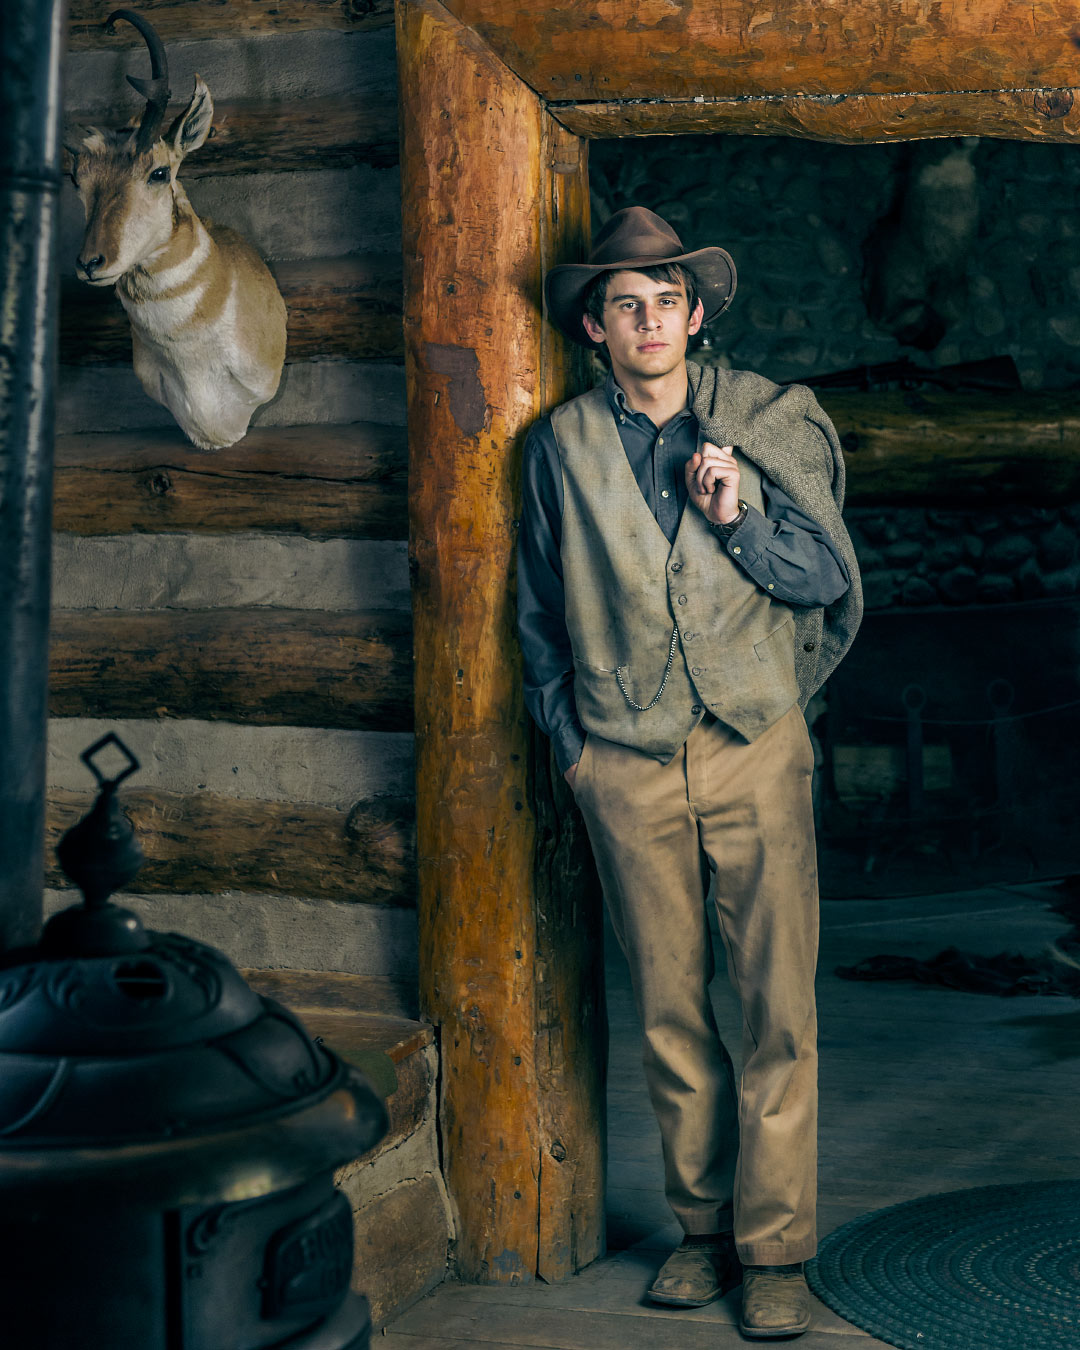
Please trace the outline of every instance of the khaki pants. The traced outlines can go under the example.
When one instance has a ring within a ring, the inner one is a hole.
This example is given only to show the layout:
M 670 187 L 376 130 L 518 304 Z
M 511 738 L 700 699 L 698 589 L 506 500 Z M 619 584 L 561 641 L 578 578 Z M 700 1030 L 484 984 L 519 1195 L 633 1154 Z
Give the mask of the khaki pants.
M 685 1231 L 693 1235 L 733 1228 L 743 1264 L 779 1264 L 806 1260 L 816 1253 L 817 1065 L 814 986 L 818 933 L 817 879 L 811 788 L 814 755 L 803 715 L 797 706 L 750 744 L 708 716 L 667 766 L 631 748 L 588 736 L 574 787 L 588 828 L 614 930 L 629 963 L 634 994 L 643 1029 L 645 1074 L 663 1138 L 667 1199 Z M 720 1041 L 707 989 L 712 972 L 706 901 L 712 872 L 729 977 L 742 1006 L 744 1066 L 737 1092 L 730 1057 Z

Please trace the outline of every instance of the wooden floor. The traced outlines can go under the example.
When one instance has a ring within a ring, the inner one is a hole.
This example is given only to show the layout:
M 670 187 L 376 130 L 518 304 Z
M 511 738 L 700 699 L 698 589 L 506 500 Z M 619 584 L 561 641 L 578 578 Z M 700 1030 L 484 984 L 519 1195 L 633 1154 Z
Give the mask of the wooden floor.
M 822 1235 L 861 1213 L 926 1194 L 989 1184 L 1080 1177 L 1080 1132 L 1075 1128 L 1079 1084 L 1080 1001 L 1055 998 L 1006 999 L 905 984 L 844 982 L 833 968 L 884 952 L 928 956 L 949 945 L 989 954 L 1006 949 L 1035 954 L 1064 927 L 1045 907 L 1050 889 L 1035 885 L 900 900 L 824 902 L 819 997 L 821 1031 L 820 1230 Z M 460 1347 L 560 1347 L 564 1350 L 722 1350 L 745 1345 L 736 1328 L 739 1292 L 701 1310 L 672 1311 L 652 1306 L 642 1296 L 658 1265 L 680 1236 L 663 1200 L 658 1136 L 642 1082 L 635 1021 L 621 957 L 610 942 L 608 961 L 608 993 L 612 1033 L 609 1094 L 610 1150 L 608 1203 L 610 1255 L 562 1286 L 459 1286 L 447 1283 L 400 1317 L 375 1343 L 387 1350 L 456 1350 Z M 816 1304 L 813 1330 L 795 1343 L 803 1350 L 872 1350 L 882 1344 Z M 713 985 L 719 1025 L 733 1053 L 738 1045 L 739 1017 L 722 974 Z

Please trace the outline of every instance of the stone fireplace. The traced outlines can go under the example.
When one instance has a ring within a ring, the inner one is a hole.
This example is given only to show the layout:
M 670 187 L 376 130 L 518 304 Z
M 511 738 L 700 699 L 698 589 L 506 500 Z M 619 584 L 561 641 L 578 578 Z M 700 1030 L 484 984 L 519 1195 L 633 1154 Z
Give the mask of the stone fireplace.
M 721 242 L 740 268 L 737 302 L 705 333 L 694 359 L 758 371 L 780 383 L 853 372 L 845 387 L 889 399 L 891 420 L 941 421 L 921 462 L 918 488 L 906 483 L 901 459 L 875 489 L 864 437 L 845 427 L 843 398 L 826 382 L 817 392 L 843 437 L 854 487 L 845 513 L 863 572 L 867 618 L 852 655 L 808 711 L 820 751 L 818 805 L 823 894 L 884 895 L 1058 876 L 1077 867 L 1070 826 L 1079 805 L 1071 752 L 1080 724 L 1080 490 L 1031 466 L 1030 446 L 1055 436 L 1063 449 L 1071 410 L 1065 391 L 1080 387 L 1080 227 L 1070 206 L 1080 180 L 1080 159 L 1070 146 L 969 138 L 858 146 L 769 137 L 693 136 L 594 142 L 589 153 L 594 229 L 614 210 L 638 201 L 672 221 L 688 249 Z M 992 473 L 956 481 L 952 463 L 987 443 L 986 409 L 1015 425 L 1015 459 L 1006 435 Z M 920 369 L 901 377 L 902 362 Z

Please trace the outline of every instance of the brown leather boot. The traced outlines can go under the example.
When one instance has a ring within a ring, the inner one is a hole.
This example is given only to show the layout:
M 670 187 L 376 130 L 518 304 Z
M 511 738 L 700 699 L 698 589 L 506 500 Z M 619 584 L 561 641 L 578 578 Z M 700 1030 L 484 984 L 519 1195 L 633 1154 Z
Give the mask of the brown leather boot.
M 648 1291 L 649 1299 L 660 1304 L 682 1307 L 696 1307 L 705 1305 L 720 1297 L 738 1284 L 741 1278 L 741 1267 L 735 1251 L 733 1235 L 725 1234 L 712 1241 L 688 1236 L 665 1262 Z
M 810 1295 L 801 1264 L 778 1266 L 748 1266 L 743 1268 L 743 1292 L 740 1328 L 743 1335 L 754 1340 L 799 1335 L 809 1328 L 811 1317 Z

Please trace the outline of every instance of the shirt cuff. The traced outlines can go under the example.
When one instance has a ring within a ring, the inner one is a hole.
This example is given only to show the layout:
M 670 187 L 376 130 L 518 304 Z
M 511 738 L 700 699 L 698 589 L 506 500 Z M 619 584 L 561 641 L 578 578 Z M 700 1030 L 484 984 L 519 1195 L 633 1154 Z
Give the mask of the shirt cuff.
M 745 516 L 736 528 L 725 533 L 723 526 L 714 526 L 718 537 L 724 545 L 729 555 L 734 555 L 744 567 L 752 560 L 756 560 L 766 548 L 771 535 L 770 523 L 766 517 L 754 507 L 748 507 Z
M 551 738 L 557 766 L 562 775 L 580 760 L 585 740 L 585 731 L 576 724 L 571 724 L 552 732 Z

